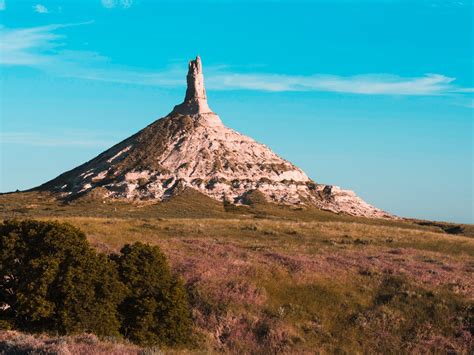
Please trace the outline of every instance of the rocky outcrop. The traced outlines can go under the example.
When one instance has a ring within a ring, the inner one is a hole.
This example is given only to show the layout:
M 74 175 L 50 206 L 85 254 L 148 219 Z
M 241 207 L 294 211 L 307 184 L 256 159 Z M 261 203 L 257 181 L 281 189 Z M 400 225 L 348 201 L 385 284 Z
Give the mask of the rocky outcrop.
M 317 184 L 307 177 L 303 171 L 275 154 L 266 146 L 223 125 L 218 115 L 212 112 L 207 103 L 201 60 L 197 57 L 189 63 L 186 95 L 183 103 L 176 106 L 170 114 L 158 120 L 134 135 L 109 149 L 92 160 L 39 187 L 44 190 L 54 191 L 64 198 L 73 198 L 83 195 L 93 196 L 99 195 L 103 198 L 162 201 L 169 198 L 186 188 L 192 188 L 215 199 L 240 204 L 245 202 L 245 196 L 252 191 L 259 191 L 268 201 L 288 205 L 310 205 L 334 212 L 360 216 L 389 218 L 390 215 L 364 202 L 352 192 L 328 185 Z
M 394 218 L 396 217 L 369 204 L 356 195 L 353 191 L 341 189 L 339 186 L 318 184 L 315 189 L 320 193 L 321 200 L 317 200 L 313 203 L 319 208 L 337 213 L 342 213 L 350 215 L 374 218 Z
M 173 109 L 172 114 L 194 115 L 199 114 L 208 114 L 212 112 L 208 105 L 206 93 L 204 85 L 204 81 L 201 58 L 198 55 L 195 60 L 191 60 L 188 65 L 187 86 L 186 94 L 183 103 L 178 105 Z

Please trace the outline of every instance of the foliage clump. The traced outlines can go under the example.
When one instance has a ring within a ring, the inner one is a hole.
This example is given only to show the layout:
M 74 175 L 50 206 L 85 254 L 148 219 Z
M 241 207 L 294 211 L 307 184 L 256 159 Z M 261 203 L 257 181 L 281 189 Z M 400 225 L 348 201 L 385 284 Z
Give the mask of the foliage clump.
M 122 316 L 122 324 L 121 331 L 126 337 L 139 344 L 146 345 L 161 343 L 172 345 L 186 341 L 190 333 L 191 325 L 191 315 L 187 295 L 181 280 L 172 275 L 165 256 L 158 247 L 146 245 L 138 242 L 132 245 L 125 245 L 122 249 L 120 255 L 115 257 L 121 281 L 126 285 L 127 295 L 120 307 L 120 312 Z
M 158 248 L 139 243 L 124 246 L 120 254 L 108 257 L 95 251 L 90 247 L 84 234 L 78 229 L 66 223 L 48 222 L 29 220 L 20 221 L 12 220 L 0 224 L 0 326 L 33 332 L 46 332 L 64 334 L 88 332 L 101 336 L 124 336 L 141 345 L 165 344 L 174 345 L 188 340 L 191 329 L 190 310 L 185 289 L 181 280 L 172 275 L 166 259 Z
M 117 306 L 123 297 L 122 286 L 118 279 L 116 268 L 105 255 L 97 254 L 89 245 L 84 234 L 78 229 L 70 225 L 53 222 L 28 221 L 17 221 L 13 220 L 0 224 L 0 307 L 0 317 L 4 322 L 17 329 L 31 331 L 52 331 L 64 334 L 82 332 L 92 332 L 98 335 L 118 335 L 120 325 L 117 310 Z

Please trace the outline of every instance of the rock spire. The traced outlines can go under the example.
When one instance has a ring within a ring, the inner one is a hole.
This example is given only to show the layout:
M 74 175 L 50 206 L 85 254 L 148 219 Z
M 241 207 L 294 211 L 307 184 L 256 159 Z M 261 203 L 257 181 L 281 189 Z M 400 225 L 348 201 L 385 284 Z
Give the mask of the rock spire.
M 79 198 L 107 199 L 137 201 L 162 201 L 172 198 L 187 189 L 192 189 L 216 200 L 248 205 L 249 197 L 258 192 L 266 201 L 279 204 L 299 206 L 311 206 L 339 213 L 376 218 L 392 218 L 392 216 L 366 203 L 352 192 L 334 186 L 315 183 L 300 169 L 277 155 L 264 145 L 225 126 L 217 115 L 210 110 L 207 102 L 200 57 L 188 62 L 187 89 L 184 102 L 176 106 L 170 114 L 158 120 L 84 164 L 77 167 L 40 186 L 37 190 L 50 191 L 67 200 Z
M 204 84 L 204 80 L 201 60 L 198 55 L 195 60 L 191 60 L 188 65 L 187 84 L 187 88 L 185 98 L 183 103 L 175 106 L 172 113 L 179 113 L 185 115 L 191 115 L 211 113 L 212 112 L 208 105 Z

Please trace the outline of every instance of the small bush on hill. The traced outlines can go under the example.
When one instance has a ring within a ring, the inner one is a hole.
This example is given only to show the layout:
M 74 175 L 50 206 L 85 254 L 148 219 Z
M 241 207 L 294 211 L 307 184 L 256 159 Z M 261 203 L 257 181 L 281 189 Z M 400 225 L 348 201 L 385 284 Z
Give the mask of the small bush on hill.
M 14 328 L 30 331 L 51 331 L 64 334 L 82 332 L 92 332 L 98 335 L 117 335 L 120 327 L 116 309 L 123 296 L 123 287 L 119 281 L 113 264 L 103 255 L 99 255 L 89 246 L 85 236 L 80 230 L 68 224 L 34 221 L 14 221 L 7 221 L 0 225 L 0 318 Z
M 181 280 L 172 275 L 165 256 L 158 247 L 150 246 L 140 243 L 124 246 L 121 251 L 121 255 L 113 257 L 117 264 L 120 278 L 127 288 L 127 296 L 119 308 L 122 319 L 121 331 L 126 337 L 139 344 L 146 345 L 158 343 L 170 345 L 185 342 L 189 338 L 191 327 L 191 318 L 187 295 Z

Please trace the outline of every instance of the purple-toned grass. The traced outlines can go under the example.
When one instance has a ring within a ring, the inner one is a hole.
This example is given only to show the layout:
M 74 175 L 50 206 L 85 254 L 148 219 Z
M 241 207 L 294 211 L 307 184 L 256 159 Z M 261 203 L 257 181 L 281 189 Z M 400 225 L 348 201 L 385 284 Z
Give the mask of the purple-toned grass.
M 12 331 L 0 331 L 0 353 L 4 354 L 14 353 L 19 354 L 23 353 L 46 354 L 75 354 L 79 355 L 88 354 L 104 354 L 131 355 L 142 354 L 144 350 L 136 346 L 128 343 L 116 341 L 100 341 L 95 335 L 89 334 L 85 334 L 73 336 L 62 336 L 58 337 L 41 334 L 34 335 Z
M 452 320 L 454 332 L 447 336 L 433 321 L 416 326 L 409 334 L 411 339 L 406 339 L 407 332 L 400 334 L 393 330 L 411 316 L 389 306 L 373 307 L 373 298 L 385 277 L 402 275 L 414 289 L 409 290 L 408 300 L 423 296 L 421 290 L 457 296 L 471 302 L 474 298 L 473 260 L 474 240 L 425 230 L 338 222 L 305 222 L 262 220 L 210 220 L 175 219 L 165 220 L 150 219 L 144 220 L 85 218 L 69 218 L 65 220 L 73 223 L 85 231 L 93 245 L 103 252 L 116 252 L 123 244 L 137 240 L 158 245 L 167 256 L 175 272 L 183 277 L 190 294 L 194 324 L 195 342 L 189 346 L 191 350 L 204 352 L 221 351 L 235 353 L 311 353 L 317 350 L 324 353 L 379 350 L 403 348 L 404 352 L 424 353 L 435 352 L 469 353 L 473 346 L 473 336 L 464 320 Z M 123 348 L 133 354 L 133 347 L 125 344 Z M 447 312 L 447 317 L 456 316 Z

